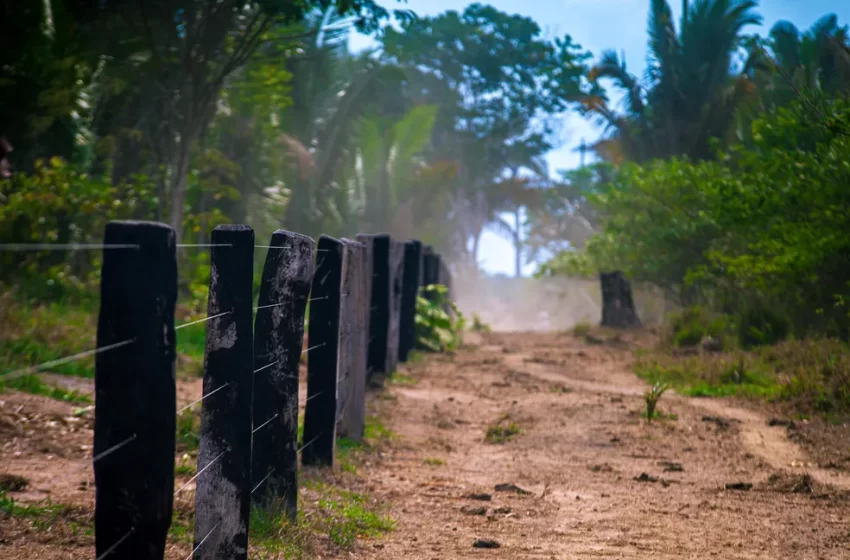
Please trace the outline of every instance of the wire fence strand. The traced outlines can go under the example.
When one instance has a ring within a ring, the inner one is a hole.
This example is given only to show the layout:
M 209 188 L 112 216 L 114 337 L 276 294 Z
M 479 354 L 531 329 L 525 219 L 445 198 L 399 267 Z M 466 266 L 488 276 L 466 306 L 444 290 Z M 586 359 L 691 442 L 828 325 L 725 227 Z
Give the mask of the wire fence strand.
M 229 382 L 202 396 L 202 397 L 180 409 L 177 412 L 178 415 L 200 402 L 201 402 L 208 397 L 225 388 L 231 384 Z
M 316 345 L 308 348 L 302 351 L 302 354 L 308 353 L 310 351 L 324 346 L 328 343 L 321 343 L 323 344 Z
M 279 412 L 271 418 L 253 430 L 252 433 L 253 434 L 269 424 L 279 416 Z
M 278 363 L 280 361 L 276 361 L 261 367 L 253 372 L 255 374 L 272 367 Z
M 314 443 L 321 437 L 325 434 L 321 433 L 315 437 L 307 443 L 301 446 L 296 452 L 297 453 L 302 451 L 306 448 Z
M 223 456 L 227 451 L 223 451 L 217 456 L 208 463 L 189 480 L 179 488 L 175 492 L 175 496 L 194 481 L 204 472 Z
M 128 345 L 134 343 L 136 338 L 97 348 L 60 359 L 50 361 L 37 365 L 4 373 L 0 376 L 0 380 L 5 381 L 19 377 L 25 376 L 52 367 L 76 361 L 104 352 Z
M 251 494 L 253 494 L 258 489 L 259 489 L 262 484 L 275 472 L 275 468 L 272 468 L 266 476 L 252 489 Z
M 138 437 L 134 434 L 123 441 L 104 451 L 93 457 L 93 464 L 109 455 L 133 441 Z
M 103 560 L 113 552 L 127 539 L 135 532 L 135 527 L 132 527 L 129 531 L 116 542 L 111 546 L 102 554 L 95 559 L 97 560 Z
M 189 560 L 200 548 L 216 529 L 220 526 L 221 522 L 218 522 L 208 533 L 190 553 L 184 560 Z
M 193 325 L 206 322 L 232 313 L 233 310 L 221 313 L 201 319 L 182 324 L 175 327 L 175 330 L 179 330 Z
M 93 244 L 81 243 L 61 244 L 39 243 L 4 243 L 0 245 L 0 251 L 19 252 L 63 251 L 94 250 L 134 249 L 139 249 L 141 245 L 135 244 Z

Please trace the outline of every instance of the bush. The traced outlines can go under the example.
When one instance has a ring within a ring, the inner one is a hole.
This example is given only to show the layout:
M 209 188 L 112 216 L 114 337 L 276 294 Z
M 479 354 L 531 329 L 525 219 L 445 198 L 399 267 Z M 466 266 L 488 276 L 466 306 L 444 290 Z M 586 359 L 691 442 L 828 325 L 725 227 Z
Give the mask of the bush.
M 421 290 L 422 294 L 417 297 L 415 322 L 416 334 L 416 343 L 418 348 L 435 352 L 454 351 L 461 343 L 461 336 L 465 323 L 465 319 L 454 303 L 448 300 L 448 291 L 446 287 L 441 285 L 428 285 Z
M 788 320 L 776 312 L 763 306 L 746 308 L 740 315 L 738 323 L 738 340 L 741 346 L 748 349 L 760 346 L 773 345 L 784 340 L 788 337 L 790 326 Z
M 669 315 L 669 327 L 668 342 L 677 347 L 693 346 L 699 344 L 704 337 L 711 337 L 728 343 L 732 329 L 732 321 L 730 317 L 709 312 L 697 305 Z

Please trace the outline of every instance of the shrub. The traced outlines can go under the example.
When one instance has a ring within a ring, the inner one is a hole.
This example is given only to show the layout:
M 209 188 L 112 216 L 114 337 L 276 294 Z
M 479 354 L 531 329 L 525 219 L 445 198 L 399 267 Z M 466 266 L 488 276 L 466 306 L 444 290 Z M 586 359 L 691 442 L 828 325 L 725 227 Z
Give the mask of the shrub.
M 745 309 L 740 315 L 738 323 L 738 340 L 742 348 L 751 348 L 759 346 L 773 345 L 788 338 L 790 327 L 788 320 L 776 312 L 764 306 L 756 306 Z

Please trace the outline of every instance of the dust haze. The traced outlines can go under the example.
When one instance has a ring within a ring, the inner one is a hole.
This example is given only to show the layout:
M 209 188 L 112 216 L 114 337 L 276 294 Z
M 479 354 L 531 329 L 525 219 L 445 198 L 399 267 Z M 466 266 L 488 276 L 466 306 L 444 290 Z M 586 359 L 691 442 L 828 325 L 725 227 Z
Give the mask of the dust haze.
M 494 331 L 504 332 L 509 331 L 541 332 L 567 330 L 580 323 L 595 325 L 601 320 L 601 289 L 598 281 L 561 276 L 542 278 L 510 277 L 503 275 L 463 275 L 454 279 L 453 295 L 459 308 L 469 321 L 476 315 Z M 639 316 L 646 325 L 658 324 L 672 306 L 655 289 L 635 287 L 635 302 Z

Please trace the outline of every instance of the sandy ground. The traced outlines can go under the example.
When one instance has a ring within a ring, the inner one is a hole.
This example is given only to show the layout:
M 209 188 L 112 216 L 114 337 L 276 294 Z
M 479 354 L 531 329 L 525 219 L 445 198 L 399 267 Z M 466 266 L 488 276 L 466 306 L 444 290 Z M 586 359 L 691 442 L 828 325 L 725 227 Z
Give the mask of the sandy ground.
M 385 559 L 502 558 L 532 559 L 617 558 L 837 559 L 850 557 L 850 504 L 843 490 L 850 487 L 847 473 L 810 466 L 806 452 L 787 438 L 785 427 L 769 427 L 767 417 L 729 402 L 664 395 L 660 407 L 677 418 L 649 425 L 639 417 L 644 386 L 629 372 L 630 348 L 642 342 L 637 335 L 591 348 L 569 334 L 492 335 L 452 357 L 436 357 L 410 370 L 419 383 L 390 390 L 395 400 L 385 401 L 386 424 L 399 434 L 397 449 L 370 473 L 374 492 L 390 501 L 399 530 L 360 557 Z M 503 444 L 485 443 L 485 430 L 506 415 L 521 428 L 518 436 Z M 498 549 L 474 549 L 476 539 L 498 542 Z M 496 491 L 499 484 L 513 484 L 528 493 Z M 726 490 L 729 483 L 753 484 L 749 491 Z M 476 493 L 491 496 L 487 501 L 472 499 Z
M 369 456 L 359 470 L 372 495 L 387 504 L 398 525 L 395 532 L 336 555 L 345 558 L 404 559 L 498 558 L 533 559 L 610 558 L 838 559 L 850 557 L 850 474 L 840 465 L 850 446 L 785 426 L 769 426 L 770 410 L 723 400 L 687 399 L 668 392 L 659 405 L 669 419 L 649 424 L 641 418 L 643 384 L 630 372 L 631 349 L 652 343 L 642 332 L 608 338 L 604 344 L 589 346 L 571 334 L 471 334 L 468 346 L 454 355 L 430 356 L 404 369 L 416 384 L 391 383 L 382 393 L 370 393 L 371 404 L 396 437 L 381 454 Z M 73 416 L 73 406 L 43 398 L 10 392 L 0 396 L 0 473 L 21 474 L 31 481 L 28 489 L 11 494 L 23 504 L 46 500 L 76 506 L 52 527 L 29 527 L 0 517 L 0 558 L 93 558 L 91 536 L 73 531 L 74 522 L 92 514 L 91 421 Z M 487 443 L 485 431 L 499 422 L 516 424 L 520 432 L 503 444 Z M 200 394 L 200 381 L 181 381 L 177 395 L 182 406 Z M 752 484 L 751 490 L 730 490 L 726 484 Z M 169 557 L 186 557 L 181 547 L 174 547 Z M 835 456 L 827 469 L 821 457 Z

